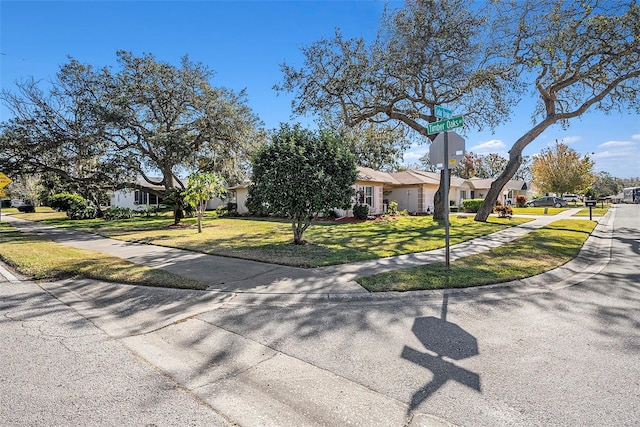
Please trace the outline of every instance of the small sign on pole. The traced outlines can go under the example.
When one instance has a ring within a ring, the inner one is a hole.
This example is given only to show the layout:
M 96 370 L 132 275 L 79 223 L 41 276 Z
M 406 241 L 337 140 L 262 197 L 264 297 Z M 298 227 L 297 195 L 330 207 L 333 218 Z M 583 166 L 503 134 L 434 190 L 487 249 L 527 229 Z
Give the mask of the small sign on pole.
M 452 111 L 442 107 L 443 106 L 437 105 L 434 108 L 434 113 L 435 117 L 440 118 L 448 119 L 452 118 Z
M 0 189 L 4 188 L 5 187 L 11 183 L 12 181 L 8 176 L 1 172 L 0 173 Z
M 427 124 L 427 130 L 429 135 L 440 133 L 453 129 L 461 127 L 464 125 L 463 116 L 457 116 L 446 120 L 443 120 L 430 123 Z

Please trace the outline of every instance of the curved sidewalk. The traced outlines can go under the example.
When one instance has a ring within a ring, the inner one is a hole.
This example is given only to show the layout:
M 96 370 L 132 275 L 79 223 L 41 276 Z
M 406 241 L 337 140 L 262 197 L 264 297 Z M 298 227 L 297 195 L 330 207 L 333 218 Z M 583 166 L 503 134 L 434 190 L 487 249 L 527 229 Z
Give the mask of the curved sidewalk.
M 100 252 L 123 258 L 135 263 L 161 269 L 205 283 L 210 291 L 224 293 L 290 297 L 297 295 L 298 300 L 384 299 L 399 296 L 403 293 L 393 292 L 372 295 L 355 282 L 356 277 L 397 269 L 405 268 L 442 261 L 445 255 L 445 249 L 325 267 L 306 269 L 210 255 L 172 248 L 127 242 L 106 238 L 90 233 L 53 227 L 12 217 L 6 216 L 6 220 L 21 231 L 44 235 L 61 244 Z M 529 222 L 449 247 L 451 261 L 466 256 L 477 254 L 514 240 L 559 219 L 571 217 L 578 209 L 570 209 L 557 215 L 540 217 Z M 607 228 L 612 222 L 613 209 L 599 221 L 595 231 L 585 244 L 580 255 L 573 263 L 586 258 L 591 259 L 576 271 L 568 264 L 544 275 L 548 278 L 553 276 L 552 280 L 540 279 L 546 282 L 557 283 L 560 276 L 573 277 L 577 272 L 584 273 L 595 269 L 608 255 L 602 246 L 606 240 Z M 409 293 L 415 298 L 421 291 Z M 466 289 L 456 292 L 471 292 Z M 505 283 L 495 286 L 504 287 Z M 425 291 L 432 295 L 433 291 Z

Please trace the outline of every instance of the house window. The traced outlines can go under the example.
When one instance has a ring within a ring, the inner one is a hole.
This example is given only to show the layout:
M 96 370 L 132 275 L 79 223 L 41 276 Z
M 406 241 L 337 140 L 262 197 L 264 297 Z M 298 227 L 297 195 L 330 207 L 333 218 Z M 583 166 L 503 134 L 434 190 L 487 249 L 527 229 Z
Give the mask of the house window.
M 358 189 L 358 203 L 362 204 L 366 204 L 370 206 L 371 208 L 373 205 L 373 187 L 371 186 L 360 186 Z
M 461 190 L 460 192 L 460 196 L 462 200 L 468 199 L 467 198 L 467 191 L 465 190 Z
M 137 190 L 135 190 L 134 197 L 134 203 L 138 205 L 146 205 L 148 202 L 148 198 L 149 194 L 143 191 Z
M 149 204 L 155 206 L 160 205 L 158 204 L 162 203 L 162 198 L 157 196 L 154 194 L 148 193 L 148 196 Z

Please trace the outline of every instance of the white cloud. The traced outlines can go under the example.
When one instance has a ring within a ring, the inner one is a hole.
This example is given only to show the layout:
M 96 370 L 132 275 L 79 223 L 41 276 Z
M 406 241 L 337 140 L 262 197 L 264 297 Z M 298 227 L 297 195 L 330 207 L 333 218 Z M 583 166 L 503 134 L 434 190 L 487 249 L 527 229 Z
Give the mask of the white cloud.
M 560 142 L 561 142 L 567 145 L 570 145 L 574 143 L 578 142 L 582 140 L 582 137 L 580 136 L 569 136 L 561 139 Z
M 409 161 L 415 161 L 419 160 L 423 155 L 424 157 L 425 152 L 408 152 L 404 153 L 403 158 L 405 163 L 409 163 Z
M 623 159 L 636 154 L 635 150 L 628 150 L 624 151 L 604 151 L 596 153 L 591 157 L 594 159 L 604 159 L 619 158 Z
M 637 145 L 635 142 L 629 141 L 608 141 L 598 145 L 598 147 L 602 148 L 619 147 L 634 147 Z
M 640 140 L 640 134 L 633 134 L 631 138 L 635 140 Z
M 494 140 L 490 140 L 479 144 L 467 149 L 466 151 L 471 151 L 477 154 L 487 154 L 499 152 L 505 150 L 506 146 L 503 141 L 495 139 Z

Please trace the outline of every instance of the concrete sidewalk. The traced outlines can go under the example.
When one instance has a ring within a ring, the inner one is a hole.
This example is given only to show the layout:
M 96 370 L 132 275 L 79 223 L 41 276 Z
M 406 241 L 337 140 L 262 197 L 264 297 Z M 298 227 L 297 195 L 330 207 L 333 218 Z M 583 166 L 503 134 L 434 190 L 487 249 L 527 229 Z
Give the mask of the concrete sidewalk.
M 91 250 L 119 257 L 138 264 L 161 269 L 207 284 L 208 290 L 225 294 L 240 293 L 292 296 L 297 294 L 300 299 L 308 298 L 319 299 L 328 298 L 333 299 L 362 298 L 370 294 L 355 282 L 356 277 L 443 261 L 445 257 L 445 248 L 431 251 L 311 269 L 299 268 L 204 254 L 179 249 L 120 241 L 85 232 L 59 228 L 6 216 L 5 220 L 23 232 L 45 235 L 59 243 L 78 248 Z M 558 215 L 538 217 L 527 223 L 451 246 L 450 251 L 450 261 L 463 257 L 480 253 L 514 240 L 559 219 L 569 218 L 580 209 L 568 209 Z

